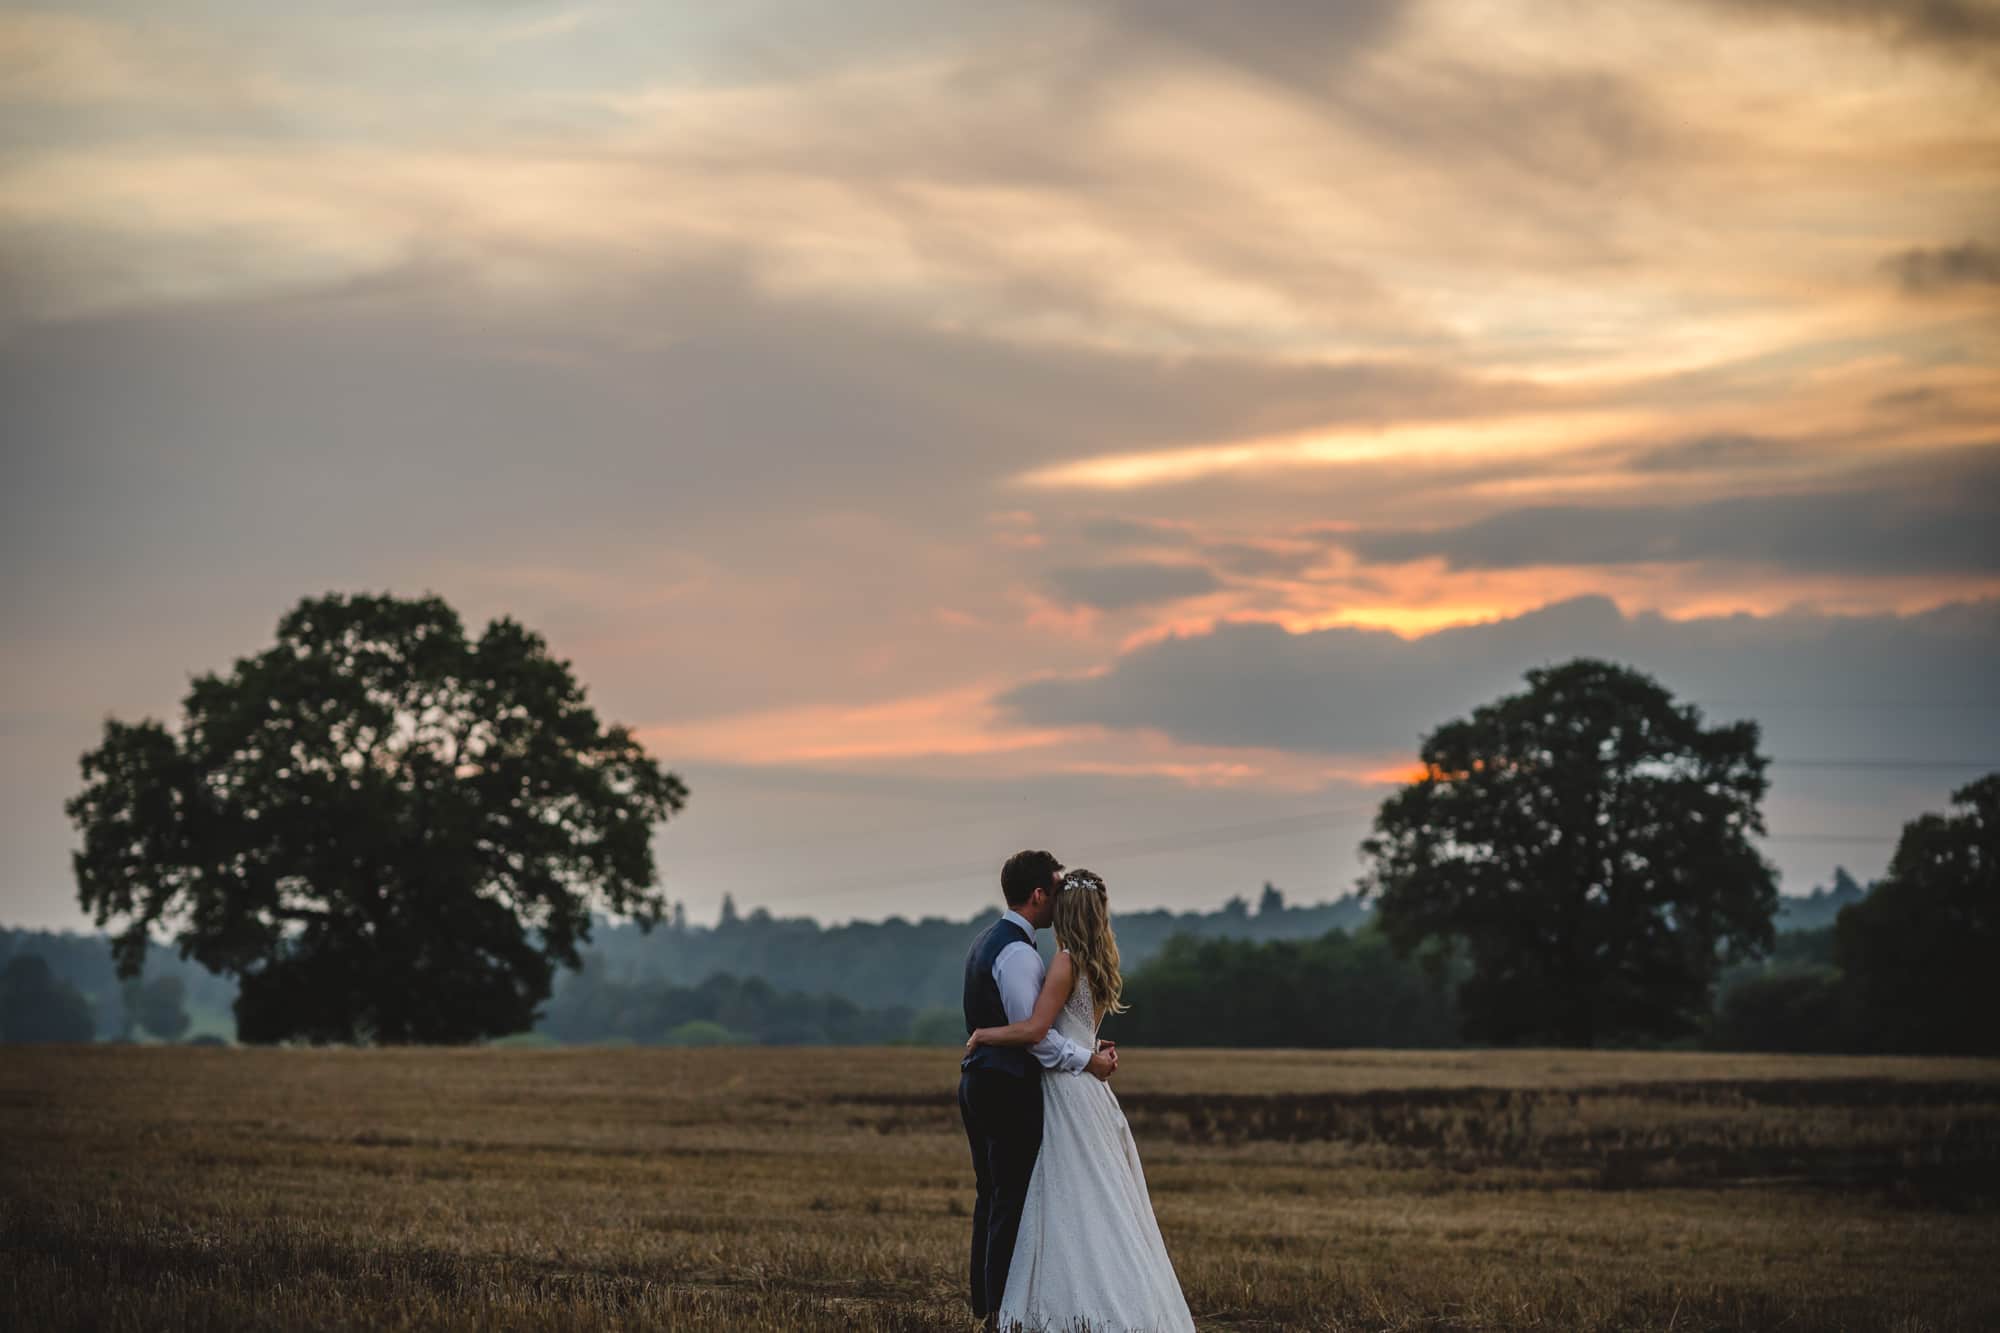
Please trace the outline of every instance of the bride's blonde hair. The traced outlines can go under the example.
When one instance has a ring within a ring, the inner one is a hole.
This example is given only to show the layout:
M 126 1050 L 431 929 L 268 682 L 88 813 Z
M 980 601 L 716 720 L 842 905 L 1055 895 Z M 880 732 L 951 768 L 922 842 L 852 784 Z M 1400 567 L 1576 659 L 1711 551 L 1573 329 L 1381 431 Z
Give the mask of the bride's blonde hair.
M 1101 1015 L 1125 1012 L 1128 1007 L 1119 1003 L 1122 992 L 1119 951 L 1109 918 L 1107 889 L 1102 878 L 1089 870 L 1072 869 L 1065 875 L 1055 901 L 1053 925 L 1059 946 L 1068 950 L 1081 974 L 1088 979 L 1092 1000 Z

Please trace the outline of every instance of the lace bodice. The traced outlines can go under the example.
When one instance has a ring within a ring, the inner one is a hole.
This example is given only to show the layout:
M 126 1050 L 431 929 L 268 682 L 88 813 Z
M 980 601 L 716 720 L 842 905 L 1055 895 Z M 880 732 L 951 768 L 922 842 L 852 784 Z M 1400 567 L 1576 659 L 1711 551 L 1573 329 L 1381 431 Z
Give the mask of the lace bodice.
M 1076 972 L 1072 993 L 1057 1016 L 1056 1028 L 1062 1035 L 1088 1049 L 1094 1048 L 1097 1024 L 1093 998 L 1087 977 L 1080 968 Z

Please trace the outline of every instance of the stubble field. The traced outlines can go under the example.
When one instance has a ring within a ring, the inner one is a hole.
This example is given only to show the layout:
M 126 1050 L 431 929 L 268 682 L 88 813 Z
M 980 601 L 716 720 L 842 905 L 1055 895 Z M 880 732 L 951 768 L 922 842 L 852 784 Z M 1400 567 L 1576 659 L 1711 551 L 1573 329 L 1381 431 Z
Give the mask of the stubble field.
M 0 1326 L 15 1328 L 389 1328 L 960 1329 L 972 1177 L 954 1103 L 955 1056 L 947 1050 L 258 1050 L 101 1047 L 0 1049 Z M 1134 1127 L 1165 1236 L 1197 1320 L 1205 1328 L 2000 1328 L 2000 1062 L 1553 1052 L 1130 1052 L 1115 1085 Z

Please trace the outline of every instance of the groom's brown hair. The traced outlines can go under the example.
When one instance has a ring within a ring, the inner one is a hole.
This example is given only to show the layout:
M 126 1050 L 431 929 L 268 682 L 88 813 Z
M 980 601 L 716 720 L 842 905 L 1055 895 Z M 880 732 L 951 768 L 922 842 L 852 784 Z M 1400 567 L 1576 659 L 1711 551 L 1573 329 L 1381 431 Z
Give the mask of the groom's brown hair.
M 1057 877 L 1063 868 L 1061 862 L 1046 850 L 1023 850 L 1009 858 L 1001 870 L 1001 887 L 1008 907 L 1019 907 L 1039 888 L 1055 891 Z

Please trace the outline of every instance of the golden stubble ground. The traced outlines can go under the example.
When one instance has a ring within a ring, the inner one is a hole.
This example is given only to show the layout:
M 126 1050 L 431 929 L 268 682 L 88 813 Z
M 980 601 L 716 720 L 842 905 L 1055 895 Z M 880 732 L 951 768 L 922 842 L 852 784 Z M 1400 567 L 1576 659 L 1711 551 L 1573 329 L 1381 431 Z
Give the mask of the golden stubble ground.
M 292 1050 L 0 1047 L 0 1327 L 31 1329 L 392 1328 L 961 1329 L 972 1176 L 955 1106 L 956 1056 L 946 1049 Z M 2000 1062 L 1573 1052 L 1129 1052 L 1116 1086 L 1135 1130 L 1165 1237 L 1203 1328 L 1955 1328 L 2000 1327 Z

